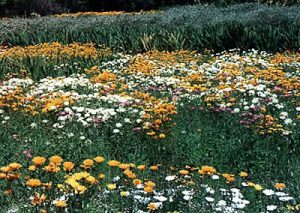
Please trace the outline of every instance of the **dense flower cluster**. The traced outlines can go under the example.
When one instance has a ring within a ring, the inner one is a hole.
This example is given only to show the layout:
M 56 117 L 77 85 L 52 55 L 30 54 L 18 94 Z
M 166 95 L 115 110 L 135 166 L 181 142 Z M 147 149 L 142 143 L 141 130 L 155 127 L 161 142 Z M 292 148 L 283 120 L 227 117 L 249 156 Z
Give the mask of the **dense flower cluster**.
M 7 59 L 7 58 L 12 59 L 32 58 L 39 57 L 43 57 L 51 59 L 51 60 L 59 58 L 70 58 L 74 57 L 87 58 L 93 58 L 95 59 L 101 57 L 107 56 L 111 54 L 111 52 L 108 48 L 100 47 L 102 46 L 97 47 L 96 45 L 92 44 L 86 44 L 74 43 L 66 45 L 56 42 L 50 43 L 44 43 L 36 45 L 24 46 L 26 47 L 17 46 L 10 48 L 0 48 L 0 60 Z
M 240 124 L 248 128 L 252 127 L 260 134 L 278 133 L 288 135 L 294 132 L 299 115 L 300 105 L 296 100 L 299 95 L 299 62 L 299 53 L 290 53 L 271 55 L 254 51 L 239 55 L 235 52 L 223 53 L 212 57 L 203 63 L 198 63 L 205 57 L 194 52 L 180 51 L 178 52 L 150 52 L 143 55 L 118 55 L 116 59 L 104 63 L 99 67 L 94 67 L 85 70 L 85 74 L 75 74 L 67 77 L 45 78 L 35 82 L 29 78 L 11 78 L 4 82 L 0 89 L 0 106 L 15 111 L 22 111 L 34 115 L 40 113 L 56 113 L 58 123 L 52 124 L 56 127 L 62 128 L 67 122 L 78 122 L 86 126 L 115 119 L 116 125 L 115 133 L 119 133 L 119 129 L 126 123 L 136 123 L 133 128 L 143 128 L 147 134 L 157 139 L 164 138 L 169 129 L 173 125 L 172 118 L 176 113 L 176 107 L 189 107 L 195 110 L 234 114 L 240 117 Z M 117 120 L 119 116 L 124 117 L 124 123 Z M 165 122 L 170 126 L 162 131 L 161 127 L 166 127 Z
M 134 12 L 130 12 L 118 11 L 100 12 L 86 12 L 68 13 L 64 13 L 56 15 L 53 15 L 57 18 L 73 17 L 73 18 L 77 17 L 88 16 L 111 16 L 124 15 L 124 14 L 128 15 L 132 15 L 149 14 L 153 14 L 161 12 L 159 11 L 154 10 L 150 10 L 148 11 Z
M 295 199 L 285 191 L 286 185 L 283 183 L 276 183 L 268 188 L 256 183 L 251 182 L 247 172 L 240 172 L 240 174 L 219 173 L 214 167 L 208 166 L 193 167 L 187 166 L 183 169 L 167 168 L 160 164 L 151 166 L 141 165 L 137 165 L 133 163 L 125 163 L 114 160 L 106 161 L 104 157 L 100 156 L 93 158 L 83 160 L 81 164 L 76 164 L 70 161 L 65 161 L 59 156 L 55 155 L 47 159 L 45 157 L 39 156 L 32 158 L 32 165 L 24 165 L 14 162 L 6 166 L 0 167 L 0 172 L 1 187 L 7 196 L 12 196 L 25 181 L 26 187 L 22 190 L 27 191 L 33 195 L 30 199 L 32 207 L 36 207 L 46 213 L 46 209 L 52 211 L 56 208 L 64 208 L 68 210 L 70 204 L 80 196 L 88 196 L 90 190 L 98 197 L 96 202 L 99 207 L 108 203 L 102 203 L 103 200 L 107 200 L 110 196 L 114 197 L 119 196 L 122 202 L 134 201 L 135 211 L 144 212 L 148 211 L 163 210 L 173 203 L 181 203 L 192 211 L 196 211 L 202 208 L 216 212 L 238 212 L 246 209 L 250 202 L 247 198 L 247 194 L 252 193 L 258 194 L 268 200 L 265 207 L 265 212 L 270 212 L 284 208 L 286 204 L 289 204 L 288 208 L 295 204 Z M 47 178 L 47 174 L 42 175 L 43 171 L 50 174 Z M 160 172 L 159 176 L 154 174 Z M 279 201 L 283 204 L 278 205 Z M 106 174 L 102 173 L 104 170 Z

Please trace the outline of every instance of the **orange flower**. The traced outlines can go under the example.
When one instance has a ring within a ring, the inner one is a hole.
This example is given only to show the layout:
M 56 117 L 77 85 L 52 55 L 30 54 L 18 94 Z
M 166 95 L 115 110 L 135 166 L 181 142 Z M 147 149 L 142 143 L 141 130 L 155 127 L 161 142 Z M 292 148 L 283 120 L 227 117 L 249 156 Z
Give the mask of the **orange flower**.
M 0 173 L 0 179 L 6 179 L 7 175 L 8 174 L 2 173 Z
M 275 188 L 279 190 L 284 190 L 282 189 L 286 188 L 286 184 L 284 183 L 276 183 L 275 186 Z
M 101 156 L 98 156 L 94 158 L 95 162 L 100 163 L 104 162 L 105 160 L 106 159 Z
M 110 160 L 110 162 L 109 160 L 107 164 L 112 167 L 115 167 L 119 165 L 121 163 L 118 161 L 114 160 Z
M 4 191 L 4 194 L 6 195 L 10 195 L 14 192 L 13 191 L 12 189 L 8 189 Z
M 211 175 L 215 173 L 216 173 L 216 169 L 214 167 L 208 166 L 202 166 L 200 170 L 197 172 L 201 175 Z
M 134 178 L 133 183 L 135 186 L 142 184 L 142 181 L 139 179 L 135 179 Z
M 156 211 L 158 209 L 158 205 L 155 203 L 150 203 L 147 205 L 147 209 L 149 209 L 151 211 Z
M 21 164 L 14 162 L 15 163 L 11 163 L 8 165 L 11 169 L 13 171 L 20 169 L 22 166 Z
M 52 187 L 52 182 L 48 182 L 50 183 L 44 183 L 42 184 L 44 188 L 45 186 L 45 189 L 50 190 Z
M 86 169 L 89 169 L 93 166 L 94 162 L 92 159 L 88 159 L 84 160 L 82 165 L 80 166 Z
M 145 181 L 145 186 L 152 187 L 154 187 L 156 184 L 155 183 L 151 181 L 147 181 L 146 183 Z
M 187 170 L 181 170 L 180 169 L 179 174 L 184 175 L 188 175 L 189 173 L 189 171 Z
M 144 189 L 145 192 L 148 193 L 152 193 L 153 191 L 153 187 L 147 186 L 145 186 Z
M 140 165 L 136 168 L 139 170 L 144 171 L 146 168 L 146 166 L 144 165 Z
M 32 160 L 35 166 L 39 166 L 44 164 L 46 162 L 46 158 L 39 156 L 35 157 L 32 159 Z
M 56 156 L 53 156 L 49 158 L 50 162 L 56 165 L 60 165 L 63 160 L 60 156 L 54 155 Z
M 63 166 L 64 171 L 71 171 L 74 167 L 74 163 L 72 162 L 65 162 L 64 161 Z
M 124 172 L 124 173 L 128 178 L 132 179 L 136 178 L 136 174 L 131 171 L 132 170 L 126 169 Z
M 118 165 L 119 168 L 123 170 L 126 170 L 130 168 L 130 164 L 124 164 L 122 163 Z
M 48 197 L 44 194 L 40 195 L 39 193 L 35 193 L 35 195 L 31 203 L 35 206 L 37 205 L 41 205 L 46 199 Z
M 50 164 L 44 167 L 44 170 L 51 173 L 58 173 L 60 171 L 60 167 L 56 164 L 50 163 Z
M 234 182 L 235 180 L 234 175 L 232 174 L 225 173 L 221 175 L 229 182 Z
M 158 170 L 158 166 L 156 165 L 152 166 L 149 168 L 154 171 L 157 171 Z
M 38 179 L 30 179 L 26 181 L 26 185 L 33 188 L 36 187 L 37 187 L 41 186 L 42 182 Z

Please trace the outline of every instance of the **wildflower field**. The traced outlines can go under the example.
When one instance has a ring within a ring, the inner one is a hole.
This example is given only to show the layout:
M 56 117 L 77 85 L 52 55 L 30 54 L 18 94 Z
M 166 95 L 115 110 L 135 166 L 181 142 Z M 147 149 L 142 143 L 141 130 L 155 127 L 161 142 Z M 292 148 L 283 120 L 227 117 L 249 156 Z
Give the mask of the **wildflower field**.
M 196 212 L 300 212 L 300 53 L 296 39 L 293 50 L 275 51 L 238 48 L 221 51 L 206 50 L 202 51 L 176 46 L 181 38 L 169 42 L 173 50 L 151 46 L 151 38 L 144 36 L 140 44 L 144 49 L 137 48 L 133 51 L 121 51 L 122 48 L 98 42 L 81 42 L 66 33 L 63 41 L 59 39 L 44 41 L 45 37 L 31 36 L 29 28 L 22 32 L 14 24 L 17 20 L 0 20 L 0 25 L 15 26 L 15 37 L 2 38 L 12 40 L 0 48 L 0 212 Z M 52 20 L 70 18 L 79 21 L 85 16 L 96 16 L 115 18 L 129 15 L 132 19 L 164 13 L 151 11 L 131 14 L 120 12 L 63 14 L 46 18 Z M 0 36 L 13 35 L 0 32 Z M 28 45 L 31 38 L 35 41 Z

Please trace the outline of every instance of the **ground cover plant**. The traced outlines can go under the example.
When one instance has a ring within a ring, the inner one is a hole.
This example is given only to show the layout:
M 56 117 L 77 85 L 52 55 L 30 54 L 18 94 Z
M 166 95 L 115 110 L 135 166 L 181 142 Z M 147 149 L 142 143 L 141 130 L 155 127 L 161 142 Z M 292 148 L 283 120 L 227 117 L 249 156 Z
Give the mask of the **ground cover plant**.
M 106 212 L 133 212 L 164 211 L 196 212 L 200 209 L 205 212 L 286 212 L 299 210 L 299 113 L 300 109 L 299 94 L 299 52 L 288 52 L 272 54 L 267 52 L 234 50 L 216 54 L 182 50 L 171 52 L 152 51 L 141 54 L 112 53 L 109 49 L 97 45 L 49 43 L 26 47 L 2 48 L 0 55 L 3 73 L 0 91 L 1 121 L 1 166 L 0 170 L 1 192 L 0 198 L 1 206 L 8 206 L 4 211 L 39 212 L 65 211 L 72 212 Z M 40 65 L 39 70 L 33 68 Z

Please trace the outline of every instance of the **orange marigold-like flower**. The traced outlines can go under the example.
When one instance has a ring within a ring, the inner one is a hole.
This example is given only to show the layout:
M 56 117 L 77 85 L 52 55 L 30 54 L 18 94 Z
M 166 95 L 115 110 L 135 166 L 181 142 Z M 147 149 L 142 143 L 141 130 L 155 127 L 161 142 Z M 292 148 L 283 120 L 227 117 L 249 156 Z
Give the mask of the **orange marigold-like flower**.
M 39 193 L 35 193 L 35 195 L 31 203 L 35 206 L 38 205 L 40 205 L 38 206 L 42 205 L 42 203 L 46 200 L 47 196 L 44 194 L 40 195 Z
M 41 186 L 42 182 L 38 179 L 30 179 L 26 181 L 26 185 L 33 188 L 36 187 L 37 187 Z
M 134 178 L 133 183 L 135 186 L 142 184 L 142 181 L 139 179 L 135 179 Z
M 146 168 L 146 166 L 144 165 L 140 165 L 136 168 L 139 170 L 144 171 Z
M 105 158 L 101 156 L 98 156 L 94 158 L 95 162 L 97 163 L 101 163 L 105 161 Z
M 63 165 L 64 172 L 65 171 L 69 171 L 73 170 L 74 166 L 74 163 L 69 161 L 68 162 L 64 162 Z
M 63 160 L 60 156 L 56 155 L 54 156 L 53 156 L 49 158 L 50 162 L 56 165 L 60 165 Z
M 155 203 L 152 202 L 147 205 L 147 209 L 149 209 L 151 211 L 156 211 L 158 209 L 158 205 Z
M 45 157 L 37 156 L 38 157 L 34 157 L 32 160 L 35 166 L 39 166 L 44 164 L 46 162 L 46 158 Z
M 116 167 L 121 163 L 118 161 L 114 160 L 110 160 L 110 162 L 109 160 L 107 164 L 112 167 Z
M 11 170 L 12 169 L 8 166 L 4 166 L 6 167 L 2 167 L 1 166 L 0 171 L 4 173 L 9 173 Z
M 82 165 L 80 166 L 86 169 L 89 169 L 93 166 L 94 162 L 92 159 L 88 159 L 84 160 Z
M 11 163 L 8 165 L 11 169 L 13 171 L 20 169 L 22 166 L 20 163 L 12 162 L 14 163 Z
M 275 188 L 279 190 L 284 190 L 282 189 L 286 188 L 286 184 L 284 183 L 276 183 L 275 186 Z
M 184 175 L 188 175 L 189 173 L 189 171 L 187 170 L 181 170 L 180 169 L 179 174 Z

